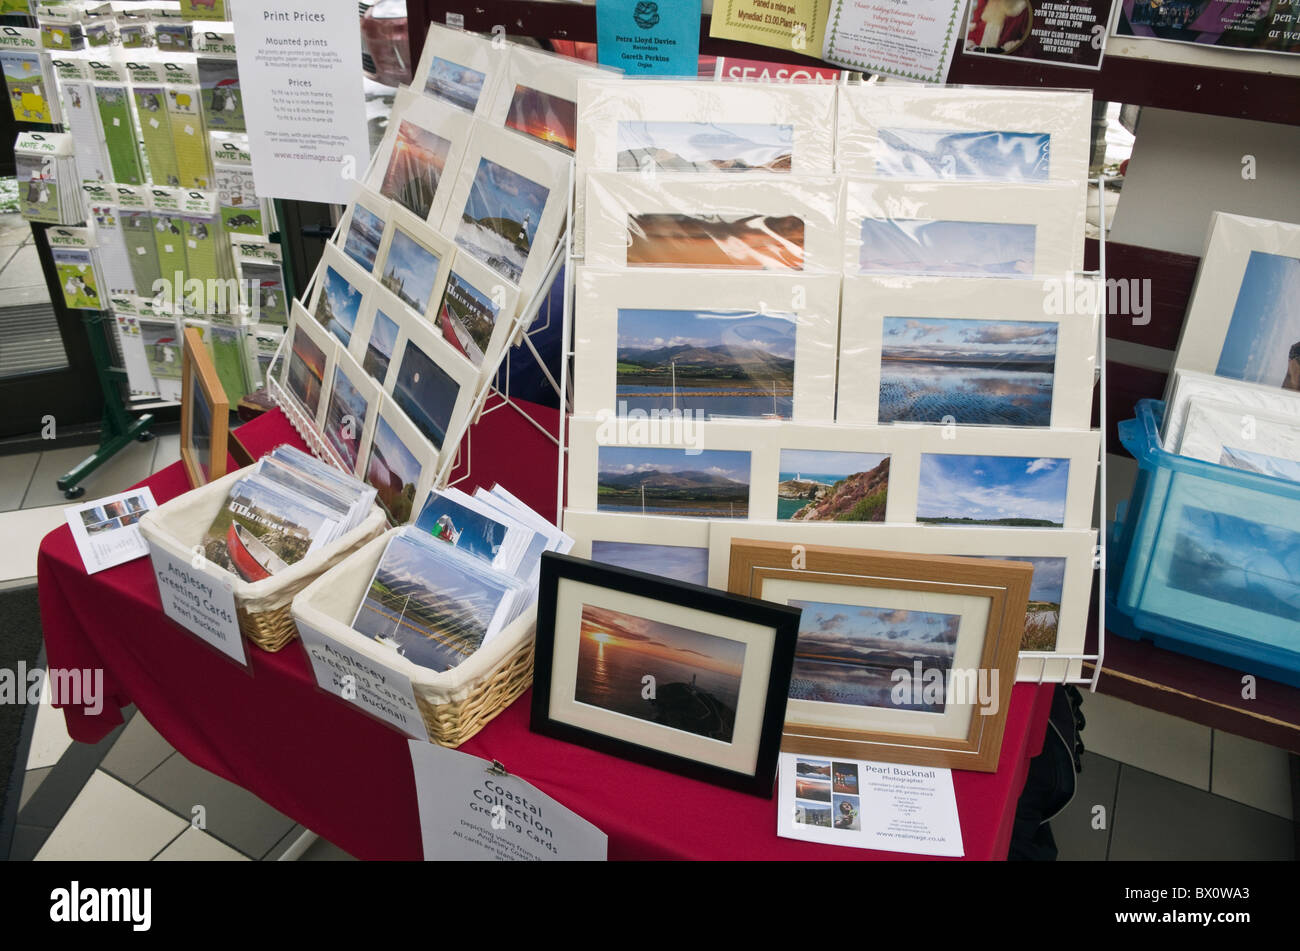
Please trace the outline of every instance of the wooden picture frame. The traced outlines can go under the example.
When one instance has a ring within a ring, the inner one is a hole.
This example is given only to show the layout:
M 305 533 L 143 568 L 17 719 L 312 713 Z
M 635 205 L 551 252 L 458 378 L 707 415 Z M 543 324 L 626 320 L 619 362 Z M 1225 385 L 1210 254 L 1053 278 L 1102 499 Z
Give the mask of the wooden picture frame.
M 535 673 L 530 728 L 538 733 L 767 799 L 773 793 L 799 618 L 798 610 L 550 552 L 543 554 L 537 618 Z M 618 666 L 635 679 L 619 683 L 611 672 Z M 661 676 L 682 676 L 683 681 L 657 682 Z
M 1033 567 L 1022 563 L 738 539 L 732 540 L 728 591 L 801 607 L 800 637 L 782 743 L 782 752 L 996 772 L 1016 668 Z M 896 669 L 886 676 L 884 663 L 862 663 L 866 656 L 888 657 Z M 963 703 L 968 690 L 973 690 L 975 703 Z M 937 680 L 942 692 L 936 697 L 931 689 Z
M 208 350 L 198 329 L 186 327 L 183 339 L 181 421 L 181 456 L 189 483 L 193 489 L 226 475 L 227 447 L 229 432 L 229 403 Z

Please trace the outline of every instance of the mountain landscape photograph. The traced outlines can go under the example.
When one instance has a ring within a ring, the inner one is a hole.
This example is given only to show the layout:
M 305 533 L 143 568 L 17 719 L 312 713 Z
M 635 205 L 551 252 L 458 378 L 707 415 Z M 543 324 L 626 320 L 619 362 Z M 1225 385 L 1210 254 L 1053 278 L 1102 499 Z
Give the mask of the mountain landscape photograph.
M 944 422 L 947 416 L 959 424 L 1050 426 L 1058 330 L 1056 322 L 939 318 L 885 317 L 883 323 L 879 408 L 879 422 Z
M 619 121 L 617 131 L 617 169 L 622 171 L 652 168 L 680 172 L 752 171 L 757 170 L 789 172 L 792 166 L 794 126 L 789 124 L 692 122 L 684 121 Z
M 597 510 L 602 511 L 712 518 L 746 518 L 748 514 L 750 471 L 750 453 L 746 451 L 706 450 L 690 454 L 684 449 L 672 449 L 605 446 L 598 449 Z
M 781 450 L 777 494 L 777 518 L 781 520 L 884 522 L 887 505 L 890 459 L 889 454 L 812 450 Z
M 883 273 L 939 274 L 954 276 L 1029 277 L 1034 273 L 1036 226 L 1031 224 L 866 217 L 862 220 L 859 268 L 860 273 Z
M 710 416 L 790 418 L 793 412 L 796 326 L 794 315 L 727 311 L 620 309 L 618 313 L 617 400 L 629 410 L 676 410 L 702 412 Z
M 917 516 L 917 522 L 961 526 L 1060 527 L 1064 525 L 1070 464 L 1068 459 L 923 453 L 921 459 Z
M 953 663 L 961 618 L 956 614 L 809 601 L 790 601 L 790 606 L 802 609 L 790 694 L 790 699 L 899 709 L 930 713 L 944 713 L 945 701 L 927 703 L 908 690 L 906 703 L 895 703 L 893 671 L 902 669 L 912 674 L 918 661 L 924 671 L 939 670 L 946 676 Z

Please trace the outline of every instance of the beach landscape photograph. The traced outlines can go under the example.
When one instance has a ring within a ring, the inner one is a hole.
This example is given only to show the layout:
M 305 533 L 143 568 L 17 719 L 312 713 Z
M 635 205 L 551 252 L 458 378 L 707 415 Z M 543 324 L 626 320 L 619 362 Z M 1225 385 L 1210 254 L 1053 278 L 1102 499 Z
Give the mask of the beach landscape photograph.
M 409 234 L 398 225 L 394 230 L 384 264 L 381 283 L 422 316 L 429 307 L 436 283 L 440 260 L 438 255 Z
M 472 575 L 432 547 L 433 542 L 423 542 L 398 533 L 388 546 L 352 625 L 355 630 L 391 647 L 412 662 L 435 671 L 448 670 L 458 665 L 481 645 L 496 612 L 508 589 L 488 575 Z
M 1034 271 L 1036 227 L 1031 224 L 880 218 L 868 218 L 862 220 L 859 270 L 863 273 L 891 273 L 934 274 L 957 276 L 1029 277 Z
M 297 326 L 293 336 L 287 374 L 287 386 L 314 418 L 318 411 L 326 362 L 326 355 L 301 326 Z
M 453 270 L 450 274 L 440 305 L 433 321 L 450 345 L 466 356 L 476 366 L 481 366 L 490 342 L 500 310 L 488 295 L 482 292 Z
M 377 500 L 393 524 L 405 524 L 411 517 L 422 468 L 418 459 L 402 441 L 382 415 L 377 420 L 364 480 L 377 490 Z
M 999 555 L 980 555 L 975 557 L 995 560 L 1020 562 L 1030 564 L 1033 569 L 1029 599 L 1026 613 L 1025 628 L 1020 647 L 1021 651 L 1050 651 L 1055 649 L 1058 635 L 1067 559 L 1060 557 L 1007 556 Z
M 447 431 L 459 392 L 459 384 L 419 347 L 408 340 L 392 395 L 394 400 L 421 432 L 440 450 L 447 436 Z
M 427 219 L 439 184 L 443 175 L 451 145 L 450 141 L 407 120 L 401 120 L 380 190 L 381 194 L 397 201 L 421 219 Z
M 487 158 L 481 158 L 455 237 L 457 245 L 514 283 L 518 283 L 526 265 L 549 194 L 549 189 Z
M 1300 258 L 1252 250 L 1247 261 L 1216 371 L 1217 375 L 1250 382 L 1300 391 Z
M 591 544 L 591 559 L 597 562 L 649 573 L 656 576 L 706 586 L 708 573 L 708 547 L 700 547 L 593 540 Z
M 395 349 L 399 333 L 399 325 L 382 310 L 377 308 L 375 312 L 371 333 L 363 359 L 362 366 L 366 373 L 381 383 L 385 380 Z
M 742 642 L 594 605 L 582 606 L 574 699 L 580 703 L 726 743 L 732 742 L 746 648 Z M 643 677 L 653 676 L 654 692 L 647 698 Z
M 746 518 L 748 514 L 751 460 L 749 451 L 705 450 L 690 454 L 684 449 L 604 446 L 598 448 L 597 510 L 709 518 Z
M 359 456 L 361 439 L 369 409 L 365 396 L 352 382 L 340 366 L 336 366 L 327 407 L 324 428 L 324 435 L 343 461 L 348 472 L 354 470 Z
M 757 270 L 803 270 L 806 223 L 797 216 L 731 215 L 694 215 L 679 213 L 641 213 L 628 215 L 627 262 L 628 267 L 676 267 Z
M 795 785 L 795 795 L 800 798 L 822 802 L 829 804 L 831 800 L 831 785 L 830 781 L 804 778 L 796 778 Z
M 377 257 L 385 227 L 384 220 L 358 202 L 353 205 L 352 217 L 344 245 L 344 252 L 354 261 L 368 271 L 372 271 Z
M 506 126 L 570 153 L 576 150 L 576 103 L 560 96 L 546 93 L 519 83 L 515 88 L 505 122 Z
M 880 176 L 925 179 L 1038 182 L 1050 179 L 1050 133 L 994 131 L 960 131 L 914 128 L 883 127 L 878 130 L 877 172 Z
M 832 767 L 830 762 L 799 759 L 796 762 L 796 776 L 805 778 L 822 779 L 830 779 Z
M 1069 459 L 922 453 L 921 459 L 917 516 L 919 522 L 951 525 L 1025 527 L 1062 527 L 1064 523 L 1069 475 Z
M 781 520 L 883 522 L 887 508 L 890 461 L 889 454 L 814 450 L 782 450 L 780 456 L 777 496 L 777 518 Z
M 792 168 L 794 128 L 791 124 L 694 122 L 684 121 L 625 121 L 617 123 L 617 169 L 623 171 L 652 168 L 678 172 L 705 172 L 758 170 L 788 172 Z
M 928 702 L 918 691 L 906 691 L 902 703 L 895 702 L 893 673 L 901 669 L 912 673 L 919 661 L 923 670 L 950 671 L 955 653 L 961 616 L 946 613 L 810 601 L 789 601 L 802 611 L 789 699 L 907 710 L 928 713 L 944 713 L 946 703 L 942 700 Z
M 434 57 L 425 84 L 425 93 L 448 102 L 468 112 L 474 112 L 484 87 L 485 73 L 461 65 L 441 57 Z
M 359 314 L 363 293 L 332 267 L 325 266 L 315 315 L 319 323 L 345 344 L 349 344 Z
M 947 422 L 948 417 L 959 424 L 1050 426 L 1058 332 L 1057 322 L 934 318 L 886 317 L 883 322 L 879 408 L 879 422 Z
M 619 309 L 617 320 L 617 360 L 616 397 L 621 410 L 678 410 L 702 412 L 711 417 L 735 416 L 789 419 L 793 412 L 797 323 L 794 315 L 708 310 Z

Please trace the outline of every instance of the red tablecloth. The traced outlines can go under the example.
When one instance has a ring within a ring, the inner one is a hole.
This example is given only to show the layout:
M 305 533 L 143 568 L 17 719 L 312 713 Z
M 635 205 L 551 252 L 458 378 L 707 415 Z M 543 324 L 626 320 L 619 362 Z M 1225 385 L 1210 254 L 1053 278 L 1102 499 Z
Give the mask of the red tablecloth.
M 88 577 L 66 525 L 50 533 L 41 544 L 38 571 L 40 606 L 51 668 L 104 668 L 105 705 L 97 717 L 73 707 L 64 711 L 72 738 L 95 743 L 121 721 L 120 707 L 134 702 L 151 724 L 187 759 L 251 791 L 276 808 L 361 859 L 419 859 L 422 849 L 407 738 L 317 688 L 300 641 L 274 655 L 249 647 L 250 668 L 241 668 L 164 617 L 150 566 L 146 558 Z M 530 694 L 526 694 L 461 749 L 495 760 L 607 832 L 612 859 L 883 859 L 909 856 L 809 844 L 775 836 L 776 804 L 532 734 L 528 729 Z M 954 772 L 966 856 L 975 859 L 1004 859 L 1008 850 L 1015 808 L 1029 762 L 1042 747 L 1052 688 L 1021 684 L 1014 688 L 998 773 Z M 475 435 L 474 484 L 495 478 L 545 511 L 554 504 L 554 470 L 544 437 L 507 408 L 485 418 Z M 301 443 L 278 410 L 240 428 L 240 437 L 256 456 L 283 442 Z M 159 503 L 188 489 L 179 463 L 146 480 Z

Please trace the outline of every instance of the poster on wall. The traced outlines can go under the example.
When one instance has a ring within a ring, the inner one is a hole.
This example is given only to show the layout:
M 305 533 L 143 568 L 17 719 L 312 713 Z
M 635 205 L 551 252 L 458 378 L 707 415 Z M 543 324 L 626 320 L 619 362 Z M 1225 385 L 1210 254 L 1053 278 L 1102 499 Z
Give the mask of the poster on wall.
M 913 0 L 905 5 L 886 0 L 832 0 L 823 48 L 823 60 L 864 72 L 938 84 L 944 81 L 955 50 L 960 43 L 964 0 Z
M 345 204 L 354 197 L 357 180 L 365 171 L 370 155 L 366 116 L 356 4 L 347 0 L 319 0 L 308 8 L 295 0 L 244 0 L 232 10 L 241 87 L 258 91 L 244 100 L 244 117 L 251 147 L 256 194 L 265 197 Z
M 730 39 L 787 50 L 804 55 L 814 56 L 821 48 L 829 10 L 829 0 L 718 0 L 713 9 L 709 32 L 710 37 Z
M 1296 23 L 1300 7 L 1294 0 L 1164 0 L 1123 0 L 1115 31 L 1116 35 L 1152 38 L 1231 49 L 1300 54 L 1300 24 Z
M 1044 0 L 1032 3 L 1028 0 L 970 0 L 965 21 L 963 55 L 1002 57 L 1022 61 L 1100 70 L 1113 0 Z
M 622 69 L 627 76 L 694 76 L 698 75 L 700 0 L 596 0 L 597 38 L 597 55 L 599 64 Z

